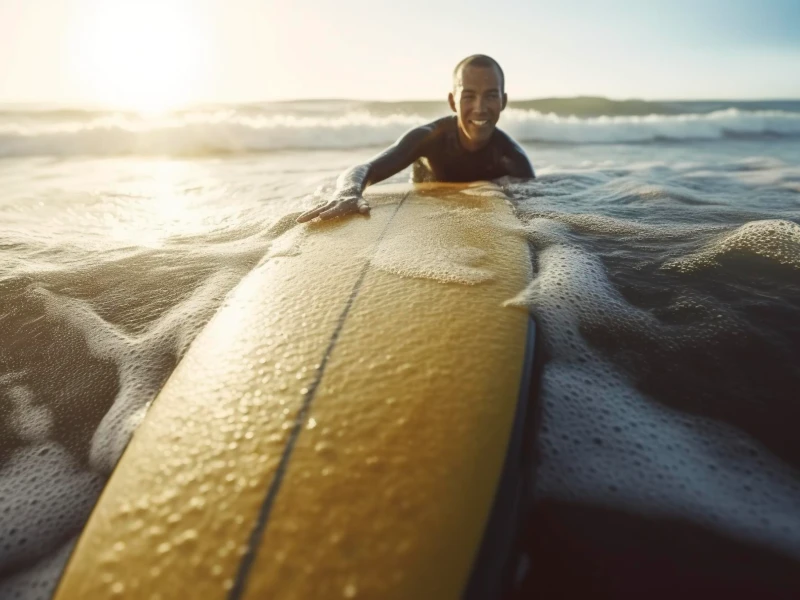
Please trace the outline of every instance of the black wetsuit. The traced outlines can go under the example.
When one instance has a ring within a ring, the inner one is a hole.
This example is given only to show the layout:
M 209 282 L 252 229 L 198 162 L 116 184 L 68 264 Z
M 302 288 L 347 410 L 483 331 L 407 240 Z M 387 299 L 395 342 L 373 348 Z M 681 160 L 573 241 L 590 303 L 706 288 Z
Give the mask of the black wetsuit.
M 416 182 L 428 181 L 461 182 L 496 179 L 503 176 L 508 176 L 534 178 L 534 171 L 524 151 L 506 134 L 499 129 L 495 129 L 487 145 L 476 151 L 470 151 L 464 148 L 459 140 L 457 118 L 450 116 L 435 121 L 428 126 L 432 131 L 419 144 L 418 151 L 420 155 L 413 163 L 412 180 Z
M 448 116 L 409 131 L 392 146 L 363 165 L 352 168 L 341 177 L 338 187 L 339 194 L 361 194 L 366 186 L 382 181 L 407 167 L 413 163 L 412 181 L 464 182 L 495 179 L 504 176 L 527 178 L 535 177 L 534 171 L 524 151 L 507 134 L 495 128 L 488 143 L 478 151 L 469 151 L 461 145 L 458 135 L 458 125 L 456 116 Z

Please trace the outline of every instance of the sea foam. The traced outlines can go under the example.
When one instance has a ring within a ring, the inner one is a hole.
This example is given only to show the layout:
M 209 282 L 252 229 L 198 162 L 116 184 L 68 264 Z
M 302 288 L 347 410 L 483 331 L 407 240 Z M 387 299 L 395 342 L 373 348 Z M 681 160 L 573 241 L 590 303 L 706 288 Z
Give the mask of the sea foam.
M 602 261 L 569 242 L 568 224 L 536 217 L 528 223 L 529 238 L 537 250 L 539 270 L 528 288 L 508 304 L 527 306 L 539 321 L 550 360 L 543 372 L 541 399 L 544 420 L 539 439 L 542 460 L 536 472 L 538 497 L 609 506 L 644 515 L 686 519 L 729 536 L 772 547 L 800 559 L 800 520 L 796 508 L 800 492 L 798 472 L 740 429 L 712 420 L 684 413 L 662 405 L 638 389 L 635 380 L 588 341 L 585 332 L 600 329 L 649 340 L 654 344 L 670 344 L 670 329 L 651 314 L 632 305 L 612 286 Z

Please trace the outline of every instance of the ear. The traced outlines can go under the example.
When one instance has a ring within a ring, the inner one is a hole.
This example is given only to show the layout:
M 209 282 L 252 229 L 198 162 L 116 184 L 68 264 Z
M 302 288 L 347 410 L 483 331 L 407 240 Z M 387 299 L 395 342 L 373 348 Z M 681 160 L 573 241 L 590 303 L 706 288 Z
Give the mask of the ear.
M 502 98 L 502 104 L 501 111 L 505 109 L 508 101 L 507 93 L 504 92 Z
M 452 92 L 448 94 L 448 100 L 450 107 L 453 112 L 457 112 L 455 101 L 455 99 L 453 94 Z

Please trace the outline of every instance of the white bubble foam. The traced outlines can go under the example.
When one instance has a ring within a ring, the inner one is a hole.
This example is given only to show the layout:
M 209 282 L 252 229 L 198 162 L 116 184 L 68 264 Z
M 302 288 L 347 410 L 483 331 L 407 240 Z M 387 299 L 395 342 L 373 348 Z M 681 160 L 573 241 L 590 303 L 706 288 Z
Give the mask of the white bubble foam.
M 114 361 L 118 368 L 119 389 L 113 403 L 93 435 L 90 452 L 90 464 L 100 472 L 108 474 L 113 470 L 132 434 L 143 418 L 149 403 L 155 398 L 164 380 L 164 366 L 172 365 L 185 351 L 196 334 L 216 310 L 220 296 L 235 286 L 244 272 L 230 271 L 218 271 L 193 292 L 191 296 L 173 307 L 138 336 L 131 335 L 101 318 L 89 303 L 41 289 L 32 291 L 43 300 L 46 312 L 79 332 L 85 339 L 89 352 L 96 357 Z
M 381 270 L 405 277 L 429 279 L 443 283 L 457 283 L 472 285 L 491 280 L 494 276 L 490 270 L 480 267 L 486 257 L 486 252 L 474 247 L 465 246 L 455 247 L 444 245 L 424 253 L 417 253 L 418 248 L 407 245 L 402 235 L 384 241 L 372 258 L 371 264 Z
M 15 452 L 0 471 L 0 572 L 16 569 L 28 563 L 40 560 L 47 551 L 59 546 L 81 529 L 104 483 L 104 477 L 81 468 L 70 454 L 61 446 L 52 441 L 24 447 Z
M 735 256 L 764 258 L 784 266 L 800 269 L 800 226 L 790 221 L 780 220 L 763 220 L 749 222 L 730 233 L 721 236 L 709 244 L 699 252 L 666 262 L 663 268 L 684 272 L 693 272 L 718 266 L 723 259 Z
M 14 431 L 24 440 L 28 442 L 44 441 L 49 437 L 53 426 L 51 411 L 47 407 L 35 404 L 34 392 L 26 385 L 16 385 L 10 387 L 6 393 L 11 401 L 13 407 L 10 417 Z
M 15 574 L 0 581 L 0 598 L 7 600 L 50 600 L 57 584 L 59 576 L 63 570 L 66 563 L 77 540 L 77 536 L 63 545 L 59 549 L 43 558 L 30 568 Z
M 405 277 L 429 279 L 442 283 L 457 283 L 465 285 L 474 285 L 493 280 L 496 274 L 485 266 L 487 252 L 478 247 L 464 244 L 464 240 L 481 239 L 481 247 L 489 247 L 492 239 L 509 233 L 523 235 L 524 231 L 515 217 L 510 213 L 487 212 L 478 205 L 474 207 L 454 206 L 432 212 L 414 222 L 413 228 L 398 226 L 390 228 L 370 259 L 373 266 L 381 270 Z M 498 190 L 476 186 L 472 195 L 498 197 Z
M 639 391 L 629 377 L 588 343 L 581 332 L 602 323 L 604 328 L 634 330 L 638 336 L 659 339 L 660 323 L 648 313 L 629 305 L 610 283 L 600 260 L 558 238 L 560 225 L 539 218 L 528 225 L 532 236 L 539 241 L 539 272 L 528 288 L 513 303 L 528 306 L 539 322 L 551 360 L 544 368 L 541 397 L 543 417 L 540 441 L 542 460 L 537 472 L 537 495 L 572 501 L 603 504 L 641 514 L 674 517 L 691 520 L 731 536 L 770 546 L 800 558 L 800 475 L 744 433 L 733 427 L 666 408 Z

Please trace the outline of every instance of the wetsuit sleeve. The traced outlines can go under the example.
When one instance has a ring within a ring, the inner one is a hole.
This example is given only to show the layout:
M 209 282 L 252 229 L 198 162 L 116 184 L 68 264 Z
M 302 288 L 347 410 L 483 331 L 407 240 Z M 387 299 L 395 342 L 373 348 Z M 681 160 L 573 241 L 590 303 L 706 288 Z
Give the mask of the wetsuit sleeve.
M 503 160 L 510 176 L 522 178 L 535 178 L 535 172 L 524 150 L 515 142 L 510 138 L 508 138 L 508 145 L 504 155 Z
M 371 159 L 367 163 L 350 168 L 341 175 L 337 181 L 337 195 L 360 195 L 367 186 L 380 182 L 401 171 L 422 156 L 427 142 L 434 133 L 434 127 L 427 125 L 409 130 L 391 146 Z

